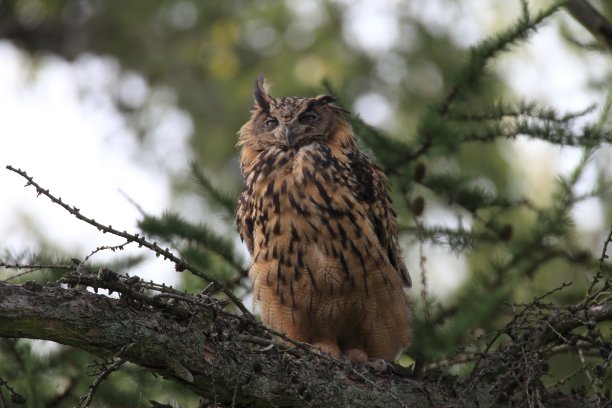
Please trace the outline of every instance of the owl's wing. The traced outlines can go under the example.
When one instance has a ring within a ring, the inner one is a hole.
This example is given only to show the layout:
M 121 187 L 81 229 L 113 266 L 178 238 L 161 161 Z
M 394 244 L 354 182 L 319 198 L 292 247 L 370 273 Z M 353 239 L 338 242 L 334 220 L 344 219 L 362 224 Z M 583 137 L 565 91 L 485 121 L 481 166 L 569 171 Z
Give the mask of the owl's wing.
M 236 210 L 236 216 L 238 231 L 242 240 L 247 246 L 249 253 L 253 256 L 254 247 L 253 236 L 254 224 L 252 204 L 245 190 L 239 197 Z
M 369 219 L 373 226 L 381 246 L 386 252 L 389 260 L 407 286 L 411 286 L 411 279 L 408 271 L 402 259 L 397 237 L 398 231 L 395 211 L 393 210 L 391 197 L 388 192 L 386 176 L 381 168 L 375 164 L 366 156 L 359 151 L 351 157 L 352 171 L 356 178 L 357 193 L 359 200 L 363 205 Z

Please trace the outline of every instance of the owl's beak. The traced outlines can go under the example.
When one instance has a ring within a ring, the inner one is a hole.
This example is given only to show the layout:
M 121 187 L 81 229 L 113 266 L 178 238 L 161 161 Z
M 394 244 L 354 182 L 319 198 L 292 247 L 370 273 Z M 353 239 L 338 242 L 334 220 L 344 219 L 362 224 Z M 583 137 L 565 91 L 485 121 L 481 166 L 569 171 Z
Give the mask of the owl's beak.
M 295 135 L 291 129 L 290 127 L 286 127 L 285 130 L 285 136 L 287 143 L 289 146 L 293 146 L 293 143 L 295 139 Z

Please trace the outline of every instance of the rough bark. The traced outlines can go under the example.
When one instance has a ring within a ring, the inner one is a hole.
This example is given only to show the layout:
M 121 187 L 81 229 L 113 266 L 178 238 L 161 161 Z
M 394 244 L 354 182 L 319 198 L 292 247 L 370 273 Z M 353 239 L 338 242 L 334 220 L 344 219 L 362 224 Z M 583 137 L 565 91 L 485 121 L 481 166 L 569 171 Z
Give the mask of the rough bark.
M 544 389 L 537 379 L 528 383 L 517 382 L 516 378 L 528 372 L 537 378 L 543 342 L 554 333 L 566 333 L 583 323 L 569 315 L 540 332 L 500 347 L 499 352 L 484 353 L 471 378 L 462 380 L 437 372 L 423 378 L 408 377 L 406 372 L 396 367 L 380 372 L 354 367 L 308 350 L 274 342 L 266 329 L 250 318 L 233 315 L 224 311 L 221 303 L 211 298 L 200 299 L 165 293 L 158 297 L 144 294 L 138 279 L 133 290 L 125 289 L 133 283 L 129 279 L 115 282 L 111 279 L 104 287 L 121 289 L 120 298 L 114 298 L 80 289 L 41 285 L 33 282 L 17 286 L 0 281 L 0 337 L 45 339 L 82 349 L 101 357 L 120 357 L 184 386 L 199 395 L 223 405 L 238 407 L 413 407 L 439 407 L 450 406 L 473 407 L 507 406 L 510 401 L 525 401 L 524 389 L 538 391 L 537 402 L 546 406 L 567 407 L 599 406 L 604 397 L 587 400 L 584 395 L 567 395 Z M 594 322 L 612 320 L 612 299 L 579 312 Z M 101 282 L 99 278 L 73 277 L 67 280 L 85 280 L 85 286 Z M 525 358 L 527 364 L 519 364 Z
M 377 374 L 362 369 L 358 370 L 312 353 L 272 343 L 257 323 L 225 313 L 214 306 L 199 308 L 199 313 L 182 315 L 175 310 L 163 310 L 136 304 L 125 296 L 118 299 L 81 290 L 42 286 L 31 282 L 21 286 L 0 282 L 0 337 L 45 339 L 83 349 L 101 357 L 118 356 L 185 386 L 197 394 L 223 403 L 254 407 L 275 406 L 379 407 L 414 406 L 443 406 L 457 400 L 447 382 L 431 383 L 389 373 Z
M 564 347 L 575 328 L 612 320 L 612 300 L 607 294 L 608 283 L 600 293 L 573 307 L 559 308 L 548 318 L 538 315 L 542 320 L 534 331 L 530 322 L 529 310 L 538 306 L 536 302 L 520 313 L 504 332 L 515 338 L 495 350 L 481 353 L 471 376 L 463 380 L 433 370 L 424 378 L 409 377 L 407 370 L 391 365 L 383 373 L 355 367 L 314 352 L 299 344 L 289 345 L 273 341 L 269 331 L 251 318 L 231 314 L 223 310 L 224 303 L 209 297 L 193 297 L 163 286 L 144 282 L 137 278 L 120 277 L 103 268 L 97 276 L 69 273 L 59 280 L 77 288 L 67 288 L 54 284 L 45 287 L 32 281 L 19 286 L 0 281 L 0 337 L 45 339 L 82 349 L 101 357 L 117 357 L 163 376 L 218 404 L 236 407 L 297 407 L 301 406 L 328 407 L 441 407 L 446 406 L 477 407 L 506 406 L 510 403 L 535 403 L 559 407 L 578 407 L 599 406 L 608 397 L 602 394 L 593 398 L 581 393 L 568 395 L 544 387 L 538 378 L 545 374 L 543 356 L 555 352 L 552 346 Z M 102 287 L 120 293 L 119 298 L 93 293 L 77 287 Z M 590 302 L 594 297 L 601 298 L 597 303 Z

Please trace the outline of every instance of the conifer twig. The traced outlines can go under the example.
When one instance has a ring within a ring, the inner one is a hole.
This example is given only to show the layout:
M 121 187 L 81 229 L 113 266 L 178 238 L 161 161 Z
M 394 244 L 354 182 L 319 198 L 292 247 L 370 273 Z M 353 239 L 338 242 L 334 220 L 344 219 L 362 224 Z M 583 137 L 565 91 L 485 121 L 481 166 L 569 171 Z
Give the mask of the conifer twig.
M 226 218 L 233 218 L 235 214 L 236 200 L 236 195 L 224 192 L 217 188 L 203 170 L 193 161 L 190 166 L 192 177 L 208 200 L 208 203 L 212 204 L 223 212 Z
M 181 217 L 174 213 L 166 212 L 162 217 L 145 216 L 139 223 L 139 227 L 147 233 L 168 241 L 175 237 L 184 238 L 192 244 L 197 244 L 218 255 L 239 272 L 241 277 L 247 276 L 248 272 L 242 265 L 242 261 L 235 251 L 230 241 L 202 225 L 195 226 L 185 220 Z
M 25 404 L 26 400 L 25 399 L 22 395 L 18 393 L 1 377 L 0 378 L 0 387 L 4 387 L 10 394 L 11 396 L 11 400 L 13 403 L 21 405 L 21 404 Z M 0 403 L 4 403 L 7 407 L 9 406 L 6 402 L 3 397 L 3 395 L 0 391 Z
M 605 239 L 601 255 L 599 259 L 597 272 L 587 292 L 590 295 L 594 288 L 601 278 L 603 274 L 602 270 L 605 260 L 609 258 L 609 256 L 607 253 L 609 244 L 612 243 L 612 226 L 611 224 L 609 233 L 607 238 Z
M 59 269 L 68 271 L 75 270 L 76 266 L 63 265 L 43 264 L 21 265 L 23 264 L 12 264 L 0 262 L 0 267 L 8 269 L 28 269 L 28 270 L 9 277 L 2 281 L 6 282 L 37 271 L 43 269 Z
M 101 383 L 113 372 L 119 369 L 126 361 L 121 359 L 116 361 L 112 364 L 108 366 L 101 364 L 103 370 L 98 374 L 93 382 L 89 387 L 87 394 L 82 397 L 79 401 L 77 408 L 84 408 L 89 407 L 98 388 Z
M 158 246 L 156 242 L 150 242 L 138 234 L 131 234 L 125 231 L 120 231 L 112 227 L 111 225 L 107 226 L 83 215 L 77 207 L 70 206 L 50 193 L 48 189 L 44 189 L 38 184 L 24 171 L 7 164 L 6 168 L 24 178 L 28 181 L 26 187 L 30 185 L 34 186 L 38 194 L 46 196 L 54 203 L 60 206 L 78 219 L 87 223 L 95 227 L 104 233 L 109 233 L 123 238 L 130 242 L 134 242 L 151 250 L 159 257 L 160 256 L 173 262 L 177 270 L 188 270 L 194 274 L 216 285 L 241 311 L 246 316 L 252 317 L 252 315 L 240 300 L 228 289 L 214 278 L 206 273 L 193 266 L 171 253 L 169 249 L 164 249 Z
M 88 261 L 91 257 L 95 255 L 95 254 L 104 250 L 110 250 L 114 252 L 118 250 L 124 250 L 124 248 L 131 242 L 127 241 L 125 243 L 113 246 L 100 246 L 98 247 L 85 257 L 85 259 L 81 262 L 79 262 L 79 264 L 83 264 Z
M 453 85 L 446 94 L 444 98 L 426 114 L 419 127 L 419 144 L 411 153 L 406 155 L 409 162 L 428 152 L 434 145 L 432 140 L 434 136 L 439 138 L 438 134 L 444 132 L 444 122 L 450 119 L 456 104 L 464 95 L 474 91 L 482 81 L 483 74 L 489 62 L 500 53 L 507 51 L 519 41 L 527 39 L 543 21 L 563 7 L 564 1 L 558 1 L 531 17 L 524 1 L 523 4 L 523 14 L 516 24 L 494 36 L 487 37 L 475 46 L 471 47 L 468 61 L 458 73 Z

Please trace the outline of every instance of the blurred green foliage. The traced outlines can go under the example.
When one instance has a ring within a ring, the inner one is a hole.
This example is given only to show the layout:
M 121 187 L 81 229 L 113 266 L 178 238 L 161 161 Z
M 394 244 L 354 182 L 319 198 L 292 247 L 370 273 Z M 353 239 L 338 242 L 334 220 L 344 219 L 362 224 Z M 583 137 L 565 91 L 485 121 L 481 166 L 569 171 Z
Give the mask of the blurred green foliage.
M 222 169 L 235 154 L 236 133 L 247 117 L 251 101 L 251 83 L 260 72 L 264 72 L 273 85 L 272 93 L 276 95 L 310 95 L 322 92 L 321 81 L 327 77 L 343 94 L 347 102 L 367 92 L 379 93 L 391 102 L 395 116 L 393 126 L 397 139 L 408 140 L 414 137 L 414 128 L 424 108 L 442 93 L 467 53 L 451 39 L 451 33 L 445 33 L 412 16 L 407 3 L 396 6 L 398 14 L 393 16 L 399 32 L 398 41 L 382 53 L 362 48 L 349 30 L 351 22 L 347 6 L 335 1 L 285 2 L 235 0 L 200 2 L 186 0 L 174 1 L 63 1 L 22 0 L 3 2 L 0 7 L 0 36 L 38 55 L 50 52 L 71 59 L 90 53 L 116 58 L 125 72 L 135 71 L 154 87 L 171 88 L 179 106 L 189 112 L 195 128 L 192 142 L 195 155 L 200 161 L 217 170 Z M 133 105 L 118 97 L 117 103 L 128 115 L 136 115 L 143 105 Z

